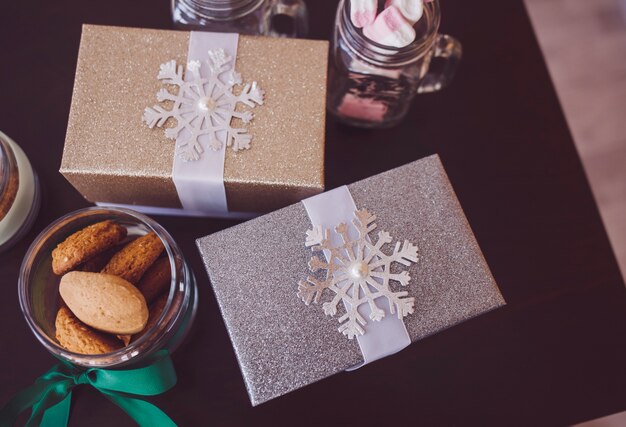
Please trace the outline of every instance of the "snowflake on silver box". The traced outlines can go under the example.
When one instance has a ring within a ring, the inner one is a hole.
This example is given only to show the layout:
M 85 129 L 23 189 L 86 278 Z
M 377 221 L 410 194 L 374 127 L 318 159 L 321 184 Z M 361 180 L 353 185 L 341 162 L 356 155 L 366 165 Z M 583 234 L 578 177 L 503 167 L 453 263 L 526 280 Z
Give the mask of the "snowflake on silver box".
M 183 75 L 183 66 L 178 64 L 173 60 L 162 64 L 157 78 L 165 84 L 179 86 L 176 95 L 162 87 L 157 94 L 158 102 L 171 101 L 173 105 L 170 111 L 157 104 L 144 110 L 143 119 L 150 128 L 163 126 L 169 118 L 174 118 L 177 122 L 177 126 L 165 129 L 165 135 L 171 139 L 178 139 L 177 155 L 186 161 L 199 160 L 204 150 L 198 138 L 208 134 L 208 147 L 216 151 L 222 149 L 222 143 L 218 138 L 219 133 L 225 134 L 226 146 L 232 146 L 234 151 L 249 148 L 252 137 L 245 128 L 233 128 L 231 124 L 232 118 L 238 118 L 248 124 L 254 116 L 248 111 L 241 112 L 234 110 L 239 102 L 251 108 L 263 104 L 264 94 L 255 81 L 250 84 L 245 84 L 238 96 L 233 93 L 234 86 L 242 84 L 241 76 L 233 70 L 232 58 L 222 49 L 208 50 L 208 77 L 201 76 L 201 61 L 190 61 L 187 65 L 187 71 Z
M 353 240 L 349 236 L 347 224 L 342 223 L 335 227 L 335 231 L 342 239 L 342 244 L 334 246 L 330 238 L 330 231 L 319 226 L 307 232 L 306 245 L 316 252 L 329 251 L 331 261 L 327 262 L 314 255 L 308 263 L 311 273 L 326 269 L 326 276 L 323 280 L 310 276 L 304 281 L 299 281 L 297 294 L 307 306 L 312 302 L 319 303 L 325 289 L 331 290 L 335 295 L 331 301 L 323 303 L 322 308 L 326 315 L 334 316 L 337 312 L 339 302 L 343 299 L 346 303 L 346 313 L 338 319 L 341 324 L 338 330 L 351 339 L 364 333 L 363 325 L 367 323 L 357 310 L 361 304 L 369 304 L 371 321 L 380 321 L 386 314 L 377 304 L 376 298 L 385 297 L 389 306 L 389 312 L 396 315 L 401 319 L 414 311 L 414 297 L 408 297 L 408 291 L 393 291 L 390 287 L 390 281 L 398 282 L 403 287 L 409 284 L 410 276 L 407 271 L 392 273 L 390 269 L 393 262 L 407 266 L 418 261 L 418 248 L 406 240 L 402 245 L 398 241 L 390 256 L 383 252 L 383 245 L 393 242 L 390 234 L 379 230 L 377 242 L 371 243 L 368 234 L 377 227 L 374 221 L 376 217 L 364 209 L 354 212 L 353 224 L 358 232 L 358 238 Z

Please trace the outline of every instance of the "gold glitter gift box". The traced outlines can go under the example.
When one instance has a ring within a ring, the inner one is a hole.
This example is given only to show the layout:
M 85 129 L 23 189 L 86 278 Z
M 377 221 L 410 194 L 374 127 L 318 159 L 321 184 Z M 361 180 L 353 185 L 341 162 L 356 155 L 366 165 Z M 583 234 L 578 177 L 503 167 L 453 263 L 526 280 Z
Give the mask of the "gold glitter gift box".
M 162 83 L 156 78 L 161 64 L 174 59 L 180 64 L 186 64 L 190 32 L 83 25 L 73 96 L 60 173 L 90 202 L 180 208 L 181 204 L 172 177 L 175 142 L 165 136 L 163 129 L 149 128 L 142 120 L 143 109 L 154 104 Z M 268 38 L 241 35 L 238 42 L 235 70 L 246 78 L 257 81 L 266 94 L 264 104 L 254 109 L 254 118 L 246 127 L 253 138 L 250 149 L 237 151 L 227 149 L 224 166 L 224 184 L 229 211 L 268 212 L 323 191 L 326 78 L 328 43 L 324 41 Z
M 312 225 L 304 201 L 197 240 L 198 245 L 238 360 L 252 404 L 259 404 L 359 364 L 365 360 L 356 339 L 349 339 L 338 331 L 345 308 L 340 304 L 334 317 L 325 315 L 326 304 L 335 294 L 325 287 L 319 301 L 304 305 L 300 291 L 302 282 L 312 275 L 323 281 L 324 274 L 310 272 L 317 269 L 324 271 L 324 261 L 311 259 L 316 254 L 305 243 Z M 505 304 L 438 157 L 434 155 L 347 186 L 357 209 L 366 209 L 375 215 L 376 229 L 369 234 L 374 244 L 380 238 L 379 231 L 383 230 L 394 238 L 381 248 L 386 255 L 401 250 L 400 242 L 407 241 L 417 246 L 417 261 L 404 266 L 392 263 L 390 272 L 407 272 L 411 279 L 404 287 L 398 282 L 390 284 L 391 291 L 406 291 L 414 300 L 413 312 L 402 319 L 411 343 L 417 341 Z

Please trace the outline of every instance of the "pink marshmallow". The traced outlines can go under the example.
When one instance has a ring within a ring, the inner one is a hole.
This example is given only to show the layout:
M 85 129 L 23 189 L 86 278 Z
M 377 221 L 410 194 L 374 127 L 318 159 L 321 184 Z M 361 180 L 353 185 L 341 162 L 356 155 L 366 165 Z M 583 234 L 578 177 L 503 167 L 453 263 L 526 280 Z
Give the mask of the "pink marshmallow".
M 374 22 L 377 12 L 377 0 L 350 0 L 350 15 L 351 21 L 355 27 L 360 28 L 364 27 Z
M 383 45 L 392 47 L 401 48 L 407 46 L 415 40 L 416 34 L 411 23 L 407 21 L 397 7 L 391 5 L 377 16 L 373 24 L 364 27 L 363 32 L 365 36 L 371 40 Z
M 389 6 L 393 6 L 397 7 L 407 21 L 409 21 L 412 25 L 419 21 L 423 13 L 423 4 L 422 0 L 387 0 L 385 3 L 385 8 L 388 8 Z
M 388 109 L 387 105 L 380 101 L 369 98 L 361 98 L 349 93 L 347 93 L 342 100 L 341 104 L 338 108 L 338 113 L 343 116 L 358 119 L 374 122 L 382 122 Z

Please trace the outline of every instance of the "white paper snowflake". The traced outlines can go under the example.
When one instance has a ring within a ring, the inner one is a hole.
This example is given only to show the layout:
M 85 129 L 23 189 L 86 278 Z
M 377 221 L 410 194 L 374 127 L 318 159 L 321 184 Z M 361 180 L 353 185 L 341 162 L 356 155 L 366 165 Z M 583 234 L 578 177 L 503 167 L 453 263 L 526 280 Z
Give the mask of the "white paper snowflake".
M 335 227 L 335 231 L 342 238 L 343 244 L 333 246 L 330 239 L 330 230 L 324 229 L 320 226 L 308 231 L 305 245 L 315 252 L 330 251 L 330 262 L 325 261 L 316 256 L 312 257 L 308 263 L 310 271 L 326 270 L 326 277 L 322 281 L 310 275 L 306 281 L 299 281 L 297 294 L 307 306 L 312 302 L 318 303 L 325 289 L 329 289 L 336 294 L 331 301 L 322 303 L 323 310 L 326 315 L 335 316 L 339 302 L 343 299 L 347 302 L 346 313 L 337 320 L 341 323 L 339 330 L 350 339 L 364 334 L 363 326 L 366 322 L 356 309 L 362 304 L 368 303 L 371 311 L 369 318 L 374 321 L 379 321 L 385 316 L 385 312 L 377 306 L 376 298 L 385 297 L 391 314 L 397 313 L 399 320 L 414 312 L 414 297 L 407 297 L 408 291 L 394 291 L 390 289 L 390 281 L 394 281 L 405 287 L 410 282 L 410 275 L 405 271 L 396 274 L 389 271 L 393 262 L 406 266 L 418 261 L 417 247 L 406 240 L 402 245 L 397 241 L 392 254 L 388 255 L 383 252 L 383 245 L 393 242 L 391 236 L 386 231 L 379 231 L 377 241 L 372 243 L 367 234 L 376 228 L 375 217 L 364 209 L 355 211 L 353 222 L 359 236 L 355 241 L 349 237 L 348 225 L 342 223 Z
M 223 144 L 218 138 L 218 132 L 225 134 L 227 146 L 232 146 L 234 151 L 249 148 L 252 137 L 245 129 L 231 127 L 232 118 L 238 118 L 248 124 L 254 116 L 250 111 L 241 112 L 235 111 L 236 103 L 242 103 L 251 108 L 263 104 L 264 94 L 255 81 L 250 84 L 245 84 L 238 96 L 233 93 L 234 86 L 242 84 L 241 75 L 233 70 L 232 59 L 223 49 L 208 50 L 208 77 L 201 76 L 201 65 L 199 61 L 190 61 L 187 65 L 187 70 L 183 76 L 183 66 L 178 64 L 173 60 L 162 64 L 157 78 L 165 84 L 179 86 L 176 95 L 165 88 L 161 88 L 157 95 L 158 102 L 169 101 L 173 102 L 172 110 L 167 110 L 158 104 L 144 110 L 143 119 L 151 129 L 155 126 L 162 127 L 168 119 L 173 118 L 177 121 L 176 127 L 165 129 L 165 135 L 171 139 L 178 139 L 177 155 L 186 161 L 199 160 L 204 149 L 198 140 L 201 135 L 208 135 L 209 140 L 208 145 L 212 150 L 220 150 Z

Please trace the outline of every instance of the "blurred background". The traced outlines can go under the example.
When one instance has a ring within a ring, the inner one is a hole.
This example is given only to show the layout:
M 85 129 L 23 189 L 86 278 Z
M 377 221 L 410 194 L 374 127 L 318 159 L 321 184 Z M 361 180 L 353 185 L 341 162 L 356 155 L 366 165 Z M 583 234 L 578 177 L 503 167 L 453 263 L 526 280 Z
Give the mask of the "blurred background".
M 575 142 L 583 163 L 623 276 L 626 277 L 626 0 L 525 0 L 531 19 Z M 580 424 L 576 427 L 626 427 L 626 412 Z
M 527 8 L 579 153 L 581 157 L 598 206 L 621 269 L 622 275 L 626 278 L 626 0 L 525 0 Z M 622 417 L 615 426 L 626 426 L 626 412 Z

